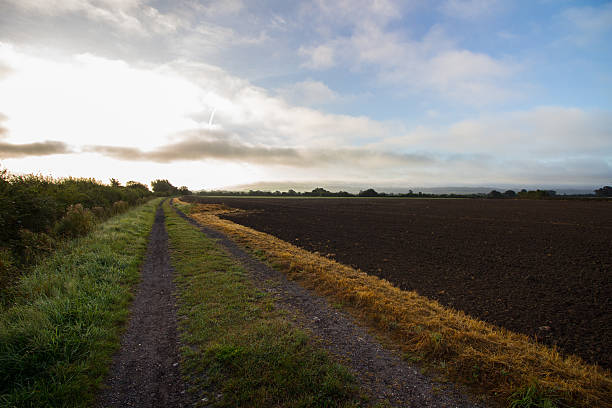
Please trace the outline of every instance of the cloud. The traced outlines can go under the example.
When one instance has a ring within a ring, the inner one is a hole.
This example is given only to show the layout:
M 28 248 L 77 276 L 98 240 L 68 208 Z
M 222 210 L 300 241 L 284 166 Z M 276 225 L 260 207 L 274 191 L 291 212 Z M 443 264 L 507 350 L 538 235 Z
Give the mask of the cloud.
M 302 67 L 318 70 L 326 69 L 336 66 L 345 66 L 349 69 L 372 74 L 381 83 L 414 93 L 433 94 L 439 98 L 477 105 L 504 101 L 518 97 L 520 93 L 519 89 L 506 83 L 512 79 L 513 75 L 521 70 L 520 64 L 508 58 L 502 59 L 493 57 L 484 53 L 475 52 L 457 47 L 455 41 L 447 35 L 441 26 L 435 25 L 419 39 L 410 38 L 405 32 L 388 28 L 385 23 L 366 22 L 351 26 L 350 35 L 337 36 L 307 48 L 300 48 L 298 54 L 305 58 Z
M 326 149 L 257 145 L 244 143 L 237 138 L 224 132 L 205 130 L 198 130 L 184 133 L 179 141 L 165 145 L 149 151 L 145 151 L 134 147 L 106 146 L 86 146 L 83 151 L 96 153 L 122 160 L 167 163 L 178 161 L 195 161 L 211 159 L 237 161 L 261 165 L 280 165 L 300 168 L 357 166 L 375 168 L 394 166 L 418 166 L 431 163 L 433 159 L 427 156 L 415 154 L 399 154 L 373 151 L 361 148 Z
M 13 71 L 8 65 L 4 65 L 0 60 L 0 81 L 9 76 Z
M 443 156 L 466 152 L 494 157 L 502 155 L 536 161 L 555 161 L 574 160 L 581 157 L 599 158 L 612 156 L 612 112 L 601 110 L 585 110 L 577 108 L 553 106 L 541 106 L 534 109 L 486 115 L 476 118 L 462 120 L 443 127 L 418 127 L 401 136 L 388 138 L 371 147 L 378 149 L 395 150 L 406 148 L 428 151 L 434 150 Z
M 6 121 L 8 119 L 7 116 L 0 112 L 0 139 L 4 137 L 8 132 L 8 131 L 4 126 L 3 128 L 2 123 Z
M 28 13 L 33 13 L 55 17 L 65 15 L 81 15 L 95 22 L 105 23 L 129 34 L 147 35 L 152 32 L 159 33 L 172 33 L 185 24 L 184 20 L 173 14 L 164 14 L 154 7 L 148 6 L 146 0 L 48 0 L 44 1 L 32 0 L 7 0 L 18 8 Z
M 222 1 L 214 1 L 194 2 L 190 4 L 193 10 L 204 14 L 210 17 L 218 17 L 236 14 L 240 12 L 245 9 L 245 3 L 241 0 L 224 0 Z
M 322 82 L 311 80 L 304 81 L 295 83 L 276 90 L 278 95 L 279 95 L 289 102 L 298 105 L 307 106 L 327 104 L 338 100 L 341 97 Z
M 7 158 L 21 158 L 31 156 L 44 156 L 48 155 L 72 153 L 73 152 L 64 142 L 50 141 L 45 141 L 43 142 L 39 142 L 23 144 L 13 144 L 4 142 L 0 142 L 0 158 L 6 159 Z
M 303 57 L 306 57 L 306 61 L 301 64 L 301 66 L 307 68 L 315 70 L 322 70 L 330 68 L 335 65 L 334 56 L 334 47 L 329 45 L 321 45 L 313 47 L 299 47 L 298 54 Z
M 378 24 L 385 24 L 392 20 L 400 18 L 402 14 L 402 8 L 407 6 L 390 0 L 379 0 L 375 1 L 365 0 L 339 0 L 333 1 L 317 0 L 311 3 L 308 3 L 302 6 L 302 14 L 313 24 L 317 25 L 320 32 L 327 32 L 326 28 L 332 26 L 342 26 L 360 24 L 367 22 L 372 22 Z
M 4 114 L 0 112 L 0 158 L 4 159 L 11 158 L 22 158 L 32 156 L 44 156 L 58 154 L 73 153 L 72 149 L 65 143 L 57 141 L 49 141 L 19 144 L 10 143 L 1 140 L 6 138 L 8 131 L 5 127 L 2 126 L 3 122 L 7 121 L 8 117 Z
M 494 12 L 501 6 L 501 2 L 498 0 L 446 0 L 440 5 L 439 10 L 443 13 L 450 17 L 465 19 L 476 19 Z
M 584 45 L 600 39 L 605 38 L 604 35 L 612 31 L 612 3 L 608 3 L 597 7 L 588 6 L 582 7 L 574 7 L 564 10 L 559 16 L 562 22 L 566 24 L 570 30 L 567 40 L 579 45 Z

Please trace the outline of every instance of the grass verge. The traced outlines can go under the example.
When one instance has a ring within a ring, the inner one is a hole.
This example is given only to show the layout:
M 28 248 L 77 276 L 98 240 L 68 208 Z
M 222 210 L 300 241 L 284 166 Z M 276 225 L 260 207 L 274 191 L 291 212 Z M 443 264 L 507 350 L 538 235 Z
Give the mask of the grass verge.
M 190 383 L 199 391 L 206 390 L 201 404 L 225 407 L 352 407 L 358 403 L 356 382 L 345 368 L 331 361 L 327 354 L 304 332 L 291 326 L 280 310 L 276 309 L 270 296 L 256 288 L 242 269 L 211 239 L 176 214 L 168 205 L 164 203 L 172 264 L 177 274 L 176 281 L 179 294 L 179 318 L 184 362 L 183 367 Z
M 13 289 L 14 295 L 12 304 L 3 308 L 0 318 L 0 406 L 7 407 L 83 407 L 92 405 L 96 391 L 106 374 L 112 354 L 119 346 L 120 333 L 127 318 L 132 286 L 139 280 L 139 268 L 143 259 L 158 199 L 141 206 L 101 224 L 89 235 L 69 242 L 38 265 L 28 274 L 22 277 Z
M 292 279 L 297 280 L 342 305 L 378 332 L 403 348 L 408 358 L 434 366 L 449 378 L 467 384 L 479 392 L 484 392 L 504 405 L 517 405 L 525 391 L 535 387 L 540 395 L 551 395 L 549 406 L 612 407 L 612 378 L 609 371 L 586 363 L 577 356 L 562 357 L 556 350 L 537 343 L 525 335 L 514 333 L 470 317 L 461 312 L 447 308 L 412 291 L 402 291 L 384 280 L 326 258 L 311 253 L 272 236 L 217 217 L 217 215 L 233 210 L 221 206 L 196 204 L 190 208 L 191 216 L 203 224 L 220 230 L 244 247 L 263 254 L 272 265 L 286 273 Z

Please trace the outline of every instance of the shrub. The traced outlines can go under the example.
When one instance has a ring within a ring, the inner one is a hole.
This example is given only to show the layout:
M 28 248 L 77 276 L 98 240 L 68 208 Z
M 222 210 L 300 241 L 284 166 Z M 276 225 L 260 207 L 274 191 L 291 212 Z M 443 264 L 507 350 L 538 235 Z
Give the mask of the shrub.
M 17 275 L 18 269 L 16 268 L 14 259 L 11 250 L 7 248 L 0 248 L 0 296 L 5 295 L 5 289 L 12 284 L 15 279 Z
M 95 223 L 95 218 L 91 211 L 83 207 L 82 204 L 75 204 L 70 206 L 69 206 L 65 216 L 56 224 L 54 229 L 56 234 L 68 238 L 73 238 L 84 235 L 94 227 Z
M 35 262 L 41 255 L 49 254 L 55 248 L 55 240 L 47 234 L 43 232 L 33 232 L 26 229 L 19 230 L 20 243 L 18 249 L 22 259 L 22 262 L 27 264 Z
M 91 208 L 92 212 L 97 219 L 100 220 L 106 219 L 108 217 L 109 213 L 104 207 L 99 206 L 95 206 Z
M 128 210 L 129 206 L 130 205 L 126 202 L 121 200 L 113 203 L 112 209 L 112 213 L 113 215 L 120 214 Z

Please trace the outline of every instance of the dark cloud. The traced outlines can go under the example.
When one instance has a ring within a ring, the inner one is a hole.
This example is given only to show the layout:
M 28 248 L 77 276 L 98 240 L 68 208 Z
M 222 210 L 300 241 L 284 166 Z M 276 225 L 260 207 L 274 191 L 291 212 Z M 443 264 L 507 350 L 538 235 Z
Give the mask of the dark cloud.
M 143 151 L 137 148 L 129 147 L 105 146 L 88 146 L 84 150 L 90 152 L 94 152 L 122 160 L 137 161 L 149 161 L 167 163 L 176 161 L 209 159 L 232 160 L 261 164 L 269 164 L 285 165 L 297 167 L 307 167 L 319 165 L 349 164 L 370 166 L 396 164 L 422 164 L 431 162 L 431 158 L 420 155 L 398 154 L 378 152 L 374 152 L 359 148 L 343 149 L 315 149 L 288 147 L 273 147 L 247 144 L 223 133 L 207 131 L 199 131 L 195 133 L 191 132 L 178 142 L 168 144 L 151 151 Z
M 24 144 L 13 144 L 4 142 L 0 142 L 0 158 L 6 159 L 7 158 L 20 158 L 30 156 L 42 156 L 47 155 L 71 153 L 72 151 L 65 143 L 54 141 L 45 141 L 43 142 L 39 142 Z
M 16 144 L 5 142 L 0 142 L 0 158 L 20 158 L 30 156 L 40 156 L 57 154 L 72 153 L 72 151 L 66 143 L 55 141 L 45 141 L 43 142 L 38 142 L 22 144 Z M 0 139 L 4 138 L 9 131 L 1 125 L 8 119 L 7 116 L 0 112 Z

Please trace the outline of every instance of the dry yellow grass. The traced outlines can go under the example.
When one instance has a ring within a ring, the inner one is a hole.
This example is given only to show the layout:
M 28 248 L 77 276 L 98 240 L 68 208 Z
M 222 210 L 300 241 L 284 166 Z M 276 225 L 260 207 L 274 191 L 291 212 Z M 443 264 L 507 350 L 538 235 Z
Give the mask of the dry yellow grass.
M 339 303 L 349 306 L 350 310 L 379 332 L 384 334 L 407 353 L 439 366 L 451 379 L 461 381 L 486 392 L 498 401 L 505 401 L 514 391 L 535 383 L 557 395 L 557 401 L 583 407 L 612 407 L 612 377 L 609 371 L 586 363 L 577 356 L 562 357 L 556 350 L 537 343 L 525 335 L 514 333 L 473 318 L 412 292 L 398 289 L 387 281 L 299 248 L 270 235 L 221 219 L 216 215 L 235 210 L 215 205 L 194 205 L 190 213 L 198 222 L 222 231 L 243 246 L 264 252 L 268 260 L 291 278 Z

